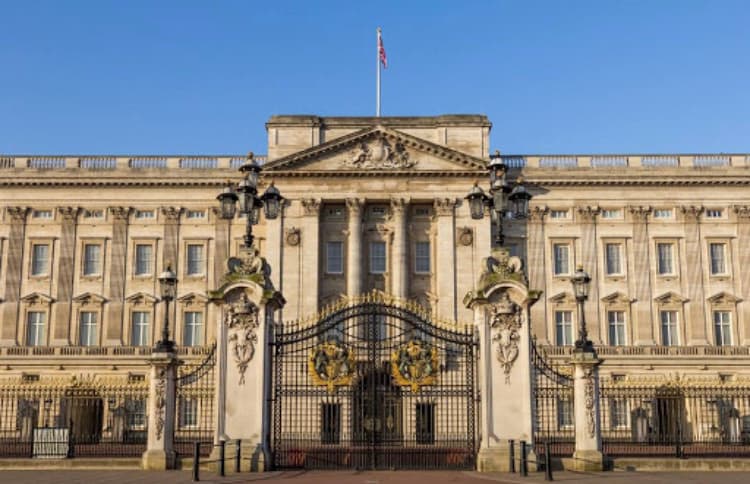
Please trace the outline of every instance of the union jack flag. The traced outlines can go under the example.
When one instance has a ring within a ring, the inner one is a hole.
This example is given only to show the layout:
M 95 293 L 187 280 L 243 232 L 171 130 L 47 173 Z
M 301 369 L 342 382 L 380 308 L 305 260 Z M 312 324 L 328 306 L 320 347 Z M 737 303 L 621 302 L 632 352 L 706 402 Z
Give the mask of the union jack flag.
M 380 33 L 380 31 L 378 31 L 378 46 L 379 58 L 382 64 L 384 69 L 387 68 L 387 58 L 385 49 L 383 44 L 382 37 Z

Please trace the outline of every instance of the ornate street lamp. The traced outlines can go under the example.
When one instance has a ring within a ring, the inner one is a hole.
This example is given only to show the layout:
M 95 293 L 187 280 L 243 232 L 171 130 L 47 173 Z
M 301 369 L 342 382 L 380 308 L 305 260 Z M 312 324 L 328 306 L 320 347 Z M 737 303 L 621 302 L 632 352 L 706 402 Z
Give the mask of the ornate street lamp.
M 571 281 L 577 303 L 579 324 L 578 327 L 578 337 L 575 343 L 576 351 L 585 352 L 594 352 L 593 343 L 588 339 L 584 311 L 584 304 L 588 297 L 591 280 L 589 274 L 584 271 L 582 266 L 578 265 L 575 274 L 571 277 Z
M 162 338 L 157 343 L 153 352 L 173 352 L 175 347 L 175 342 L 169 339 L 169 305 L 170 301 L 174 300 L 176 295 L 177 278 L 170 265 L 168 265 L 165 271 L 160 274 L 158 278 L 160 287 L 161 299 L 165 302 L 164 317 L 164 321 L 162 331 Z
M 503 162 L 500 152 L 496 151 L 490 158 L 488 168 L 490 179 L 490 196 L 486 195 L 477 182 L 465 198 L 469 201 L 470 212 L 473 219 L 483 219 L 485 206 L 491 211 L 492 220 L 495 225 L 495 236 L 493 245 L 498 247 L 503 245 L 504 239 L 502 222 L 504 217 L 525 218 L 528 214 L 528 204 L 532 196 L 526 189 L 520 176 L 512 187 L 506 180 L 507 167 Z
M 278 217 L 283 198 L 272 182 L 263 195 L 259 196 L 257 188 L 261 166 L 255 162 L 253 152 L 247 154 L 247 161 L 238 169 L 243 175 L 243 179 L 237 184 L 236 188 L 229 182 L 224 190 L 217 196 L 220 206 L 220 216 L 224 219 L 230 220 L 234 218 L 238 208 L 240 213 L 246 216 L 246 232 L 244 238 L 244 249 L 249 251 L 252 246 L 254 238 L 251 227 L 259 223 L 261 207 L 263 208 L 265 216 L 269 221 Z

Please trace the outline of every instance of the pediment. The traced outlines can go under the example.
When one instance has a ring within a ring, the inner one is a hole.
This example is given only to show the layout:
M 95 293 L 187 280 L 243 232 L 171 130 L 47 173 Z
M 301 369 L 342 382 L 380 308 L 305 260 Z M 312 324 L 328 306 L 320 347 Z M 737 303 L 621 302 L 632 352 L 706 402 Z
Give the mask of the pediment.
M 106 300 L 103 296 L 89 292 L 87 292 L 73 298 L 72 301 L 82 305 L 93 304 L 102 304 L 106 302 Z
M 208 302 L 208 298 L 206 295 L 195 292 L 192 292 L 177 298 L 177 301 L 181 303 L 186 305 L 199 304 L 205 304 Z
M 296 172 L 303 174 L 319 174 L 328 172 L 332 175 L 344 176 L 363 173 L 424 174 L 471 172 L 486 172 L 486 161 L 451 148 L 382 126 L 377 126 L 358 131 L 301 151 L 279 158 L 264 165 L 264 174 L 274 173 Z
M 716 305 L 729 304 L 736 304 L 742 301 L 742 299 L 738 298 L 732 294 L 722 291 L 706 299 L 711 303 Z
M 669 291 L 655 298 L 654 297 L 654 301 L 661 304 L 678 304 L 688 302 L 688 299 L 684 298 L 673 291 Z
M 29 305 L 47 304 L 51 304 L 55 300 L 48 295 L 38 292 L 34 292 L 20 298 L 21 301 Z
M 137 292 L 124 299 L 131 304 L 154 304 L 158 301 L 156 297 L 147 293 L 143 292 Z
M 572 304 L 576 302 L 576 300 L 573 294 L 569 292 L 561 292 L 557 294 L 549 297 L 548 300 L 552 303 L 561 305 L 564 304 Z
M 607 304 L 629 304 L 636 301 L 630 298 L 622 292 L 617 291 L 612 293 L 601 298 L 601 301 Z

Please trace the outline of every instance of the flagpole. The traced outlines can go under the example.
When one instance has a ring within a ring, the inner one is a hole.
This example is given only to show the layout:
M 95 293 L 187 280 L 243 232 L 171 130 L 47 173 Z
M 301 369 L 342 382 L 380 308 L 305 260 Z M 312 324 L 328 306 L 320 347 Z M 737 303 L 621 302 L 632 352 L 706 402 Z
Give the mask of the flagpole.
M 376 70 L 377 74 L 376 77 L 376 117 L 380 117 L 381 113 L 381 76 L 380 55 L 381 29 L 379 26 L 377 29 L 376 54 Z

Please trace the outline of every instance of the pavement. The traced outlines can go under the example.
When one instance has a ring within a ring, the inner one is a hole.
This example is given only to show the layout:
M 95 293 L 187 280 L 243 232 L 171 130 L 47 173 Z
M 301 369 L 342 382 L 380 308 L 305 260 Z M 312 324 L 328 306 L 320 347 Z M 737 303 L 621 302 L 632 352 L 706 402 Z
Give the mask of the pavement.
M 292 471 L 251 474 L 231 474 L 223 478 L 205 471 L 200 476 L 200 482 L 216 484 L 263 483 L 271 482 L 285 484 L 474 484 L 506 483 L 513 484 L 544 482 L 544 473 L 531 473 L 525 479 L 517 474 L 505 474 L 450 471 Z M 192 483 L 192 474 L 188 471 L 155 472 L 131 470 L 112 471 L 102 470 L 38 470 L 22 471 L 0 470 L 0 483 L 19 484 L 54 484 L 71 483 L 94 484 L 139 484 L 146 483 L 183 484 Z M 615 472 L 597 473 L 555 472 L 553 477 L 556 482 L 577 483 L 632 484 L 636 482 L 650 484 L 654 483 L 705 484 L 736 484 L 750 482 L 750 472 Z

